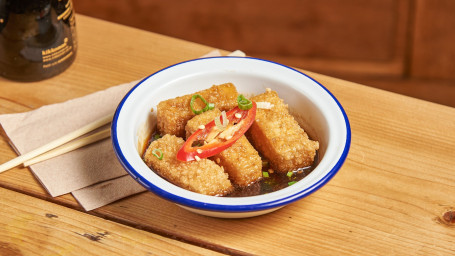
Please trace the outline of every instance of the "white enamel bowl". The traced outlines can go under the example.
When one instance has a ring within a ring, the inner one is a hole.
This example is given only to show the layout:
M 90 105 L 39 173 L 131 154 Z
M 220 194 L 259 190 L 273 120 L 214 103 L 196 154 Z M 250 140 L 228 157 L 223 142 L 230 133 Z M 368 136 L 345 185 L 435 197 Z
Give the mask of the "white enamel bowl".
M 349 121 L 342 107 L 335 97 L 322 85 L 306 75 L 292 68 L 276 63 L 255 58 L 235 57 L 215 57 L 187 61 L 168 67 L 153 74 L 141 81 L 127 93 L 117 108 L 112 125 L 112 141 L 115 152 L 119 160 L 128 173 L 138 182 L 157 195 L 177 204 L 184 208 L 197 213 L 214 217 L 233 218 L 251 217 L 271 212 L 311 194 L 328 182 L 339 170 L 346 158 L 349 150 L 351 135 Z M 247 95 L 263 93 L 268 88 L 277 91 L 280 97 L 288 104 L 291 111 L 310 136 L 320 142 L 319 158 L 320 162 L 310 174 L 300 181 L 284 189 L 264 195 L 245 197 L 214 197 L 191 192 L 174 185 L 154 173 L 143 161 L 138 151 L 144 138 L 142 136 L 150 131 L 156 122 L 156 106 L 160 101 L 188 94 L 231 81 L 240 93 Z

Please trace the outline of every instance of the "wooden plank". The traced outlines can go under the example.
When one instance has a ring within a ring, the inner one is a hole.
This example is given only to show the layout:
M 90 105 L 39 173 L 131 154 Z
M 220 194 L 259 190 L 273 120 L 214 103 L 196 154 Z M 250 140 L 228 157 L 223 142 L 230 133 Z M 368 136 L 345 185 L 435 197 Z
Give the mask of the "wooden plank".
M 455 29 L 455 1 L 449 0 L 416 0 L 416 9 L 414 31 L 411 71 L 412 77 L 431 79 L 449 79 L 453 81 L 455 78 L 455 45 L 454 47 L 455 35 L 453 32 Z
M 360 0 L 325 0 L 321 1 L 303 0 L 283 0 L 278 4 L 272 0 L 258 2 L 253 0 L 244 1 L 240 4 L 232 1 L 219 1 L 201 0 L 168 2 L 135 0 L 126 2 L 93 1 L 79 0 L 76 4 L 76 10 L 80 13 L 195 42 L 232 50 L 236 48 L 241 49 L 254 56 L 270 59 L 294 66 L 323 73 L 379 74 L 396 76 L 403 75 L 410 0 L 371 0 L 366 3 Z
M 338 174 L 324 187 L 308 197 L 271 214 L 249 219 L 230 220 L 205 217 L 187 211 L 148 192 L 124 199 L 91 212 L 91 214 L 120 223 L 207 247 L 221 249 L 225 252 L 235 254 L 294 255 L 450 255 L 455 253 L 455 230 L 445 214 L 455 209 L 455 200 L 449 196 L 455 193 L 455 160 L 452 153 L 455 146 L 455 109 L 316 74 L 309 73 L 330 90 L 338 98 L 348 114 L 352 128 L 352 144 L 348 159 Z M 25 102 L 31 108 L 79 96 L 123 82 L 129 81 L 177 61 L 202 55 L 211 48 L 84 17 L 78 15 L 78 28 L 81 48 L 75 64 L 60 76 L 41 83 L 27 84 L 0 80 L 0 95 L 10 102 Z M 71 195 L 51 199 L 27 169 L 16 168 L 0 175 L 0 186 L 5 187 L 79 209 Z M 3 137 L 0 141 L 0 161 L 4 162 L 15 155 Z M 1 111 L 10 113 L 23 108 L 12 103 L 9 108 Z M 134 47 L 129 46 L 133 37 Z
M 279 6 L 264 0 L 259 6 L 256 1 L 243 1 L 241 6 L 231 1 L 199 1 L 173 2 L 132 0 L 127 2 L 116 2 L 79 0 L 76 4 L 80 13 L 144 29 L 226 49 L 240 48 L 252 56 L 259 57 L 345 79 L 351 80 L 411 96 L 451 106 L 453 79 L 455 75 L 453 61 L 455 54 L 453 32 L 455 21 L 452 14 L 455 8 L 452 0 L 411 0 L 389 1 L 376 0 L 366 3 L 356 0 L 341 1 L 337 0 L 310 1 L 292 0 L 281 1 Z M 190 24 L 191 30 L 186 26 L 179 26 L 175 24 Z
M 455 107 L 455 87 L 454 83 L 448 80 L 437 80 L 413 78 L 409 79 L 391 78 L 379 78 L 357 77 L 349 77 L 344 79 L 371 86 L 385 90 L 433 102 L 453 107 Z
M 126 255 L 222 255 L 216 252 L 174 240 L 105 220 L 25 195 L 0 188 L 0 241 L 0 255 Z

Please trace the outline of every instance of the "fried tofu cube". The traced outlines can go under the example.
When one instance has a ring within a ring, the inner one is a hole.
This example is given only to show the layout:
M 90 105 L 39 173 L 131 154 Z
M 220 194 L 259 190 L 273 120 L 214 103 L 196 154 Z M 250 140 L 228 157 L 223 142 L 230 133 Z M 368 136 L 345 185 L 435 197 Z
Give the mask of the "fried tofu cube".
M 183 96 L 163 101 L 160 102 L 157 107 L 157 128 L 159 133 L 163 135 L 168 134 L 175 135 L 179 137 L 185 137 L 185 126 L 187 121 L 196 115 L 192 111 L 190 105 L 191 97 L 196 94 L 201 95 L 208 103 L 214 103 L 216 108 L 227 111 L 233 108 L 237 105 L 237 99 L 238 93 L 236 87 L 231 83 L 225 83 L 227 84 L 215 85 L 208 89 Z M 205 106 L 199 98 L 194 101 L 194 108 L 199 110 Z
M 234 189 L 224 169 L 209 159 L 202 159 L 199 161 L 184 162 L 177 160 L 176 156 L 178 151 L 184 143 L 184 139 L 171 135 L 166 135 L 161 138 L 152 142 L 144 154 L 144 160 L 147 165 L 155 170 L 158 174 L 174 184 L 188 190 L 206 195 L 221 196 L 228 194 Z M 156 149 L 160 149 L 163 156 L 161 160 L 153 154 L 162 155 L 158 152 L 152 152 Z
M 250 99 L 256 102 L 270 102 L 273 106 L 269 109 L 259 109 L 258 107 L 255 120 L 247 133 L 247 135 L 253 145 L 262 155 L 268 159 L 270 164 L 273 169 L 279 172 L 286 172 L 295 170 L 302 167 L 306 167 L 312 165 L 316 152 L 319 148 L 319 142 L 310 140 L 306 132 L 302 129 L 294 118 L 289 112 L 288 107 L 278 95 L 275 91 L 268 90 L 264 93 L 253 97 Z
M 262 160 L 258 153 L 253 147 L 245 136 L 243 136 L 230 147 L 210 158 L 223 167 L 228 174 L 231 181 L 237 185 L 243 187 L 247 186 L 261 179 L 262 177 Z M 188 121 L 185 129 L 187 138 L 196 131 L 197 131 L 200 125 L 205 125 L 221 115 L 221 111 L 217 109 L 213 109 L 213 110 L 205 112 L 192 118 Z

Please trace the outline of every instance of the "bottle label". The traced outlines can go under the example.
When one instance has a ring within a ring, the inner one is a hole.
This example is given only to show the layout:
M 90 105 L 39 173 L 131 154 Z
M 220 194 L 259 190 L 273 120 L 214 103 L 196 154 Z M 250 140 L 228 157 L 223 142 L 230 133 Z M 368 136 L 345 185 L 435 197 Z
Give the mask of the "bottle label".
M 71 40 L 67 37 L 63 38 L 63 43 L 55 47 L 43 50 L 42 51 L 42 68 L 45 69 L 53 67 L 63 62 L 71 57 L 74 53 L 77 46 L 76 43 L 77 41 L 75 37 L 76 36 L 75 27 L 75 19 L 73 13 L 73 8 L 72 1 L 68 0 L 65 6 L 65 10 L 57 16 L 57 20 L 61 20 L 69 23 L 71 32 Z
M 59 45 L 59 46 L 54 48 L 48 49 L 42 51 L 42 56 L 43 68 L 49 68 L 53 66 L 57 65 L 61 63 L 72 56 L 73 55 L 72 46 L 68 44 L 68 38 L 66 37 L 65 36 L 63 44 Z
M 66 20 L 72 15 L 73 11 L 72 1 L 70 0 L 66 3 L 65 8 L 66 8 L 64 12 L 60 14 L 57 18 L 59 20 Z

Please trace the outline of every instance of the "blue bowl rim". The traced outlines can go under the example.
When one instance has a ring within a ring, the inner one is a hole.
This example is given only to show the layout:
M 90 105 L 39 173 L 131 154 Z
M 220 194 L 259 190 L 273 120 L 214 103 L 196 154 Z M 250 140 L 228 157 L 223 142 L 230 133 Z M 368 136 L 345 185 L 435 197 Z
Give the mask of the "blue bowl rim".
M 202 210 L 218 212 L 250 212 L 261 211 L 280 207 L 296 201 L 311 194 L 319 189 L 335 176 L 345 161 L 349 152 L 351 141 L 351 134 L 350 123 L 346 113 L 342 106 L 337 99 L 327 88 L 311 77 L 300 71 L 293 68 L 273 61 L 252 57 L 216 56 L 218 57 L 208 57 L 188 60 L 171 65 L 151 74 L 143 79 L 128 91 L 119 104 L 115 112 L 111 126 L 111 135 L 114 151 L 119 161 L 125 170 L 140 184 L 155 194 L 165 199 L 183 206 Z M 118 117 L 122 109 L 123 105 L 133 91 L 151 77 L 166 70 L 176 66 L 191 62 L 200 61 L 207 59 L 213 59 L 230 58 L 248 59 L 270 63 L 284 67 L 300 74 L 310 79 L 326 91 L 337 104 L 344 118 L 347 132 L 346 137 L 345 146 L 341 155 L 337 162 L 327 174 L 312 186 L 291 195 L 268 202 L 254 204 L 232 205 L 227 205 L 207 203 L 189 199 L 168 192 L 156 186 L 144 178 L 132 167 L 123 154 L 117 139 L 117 125 Z

